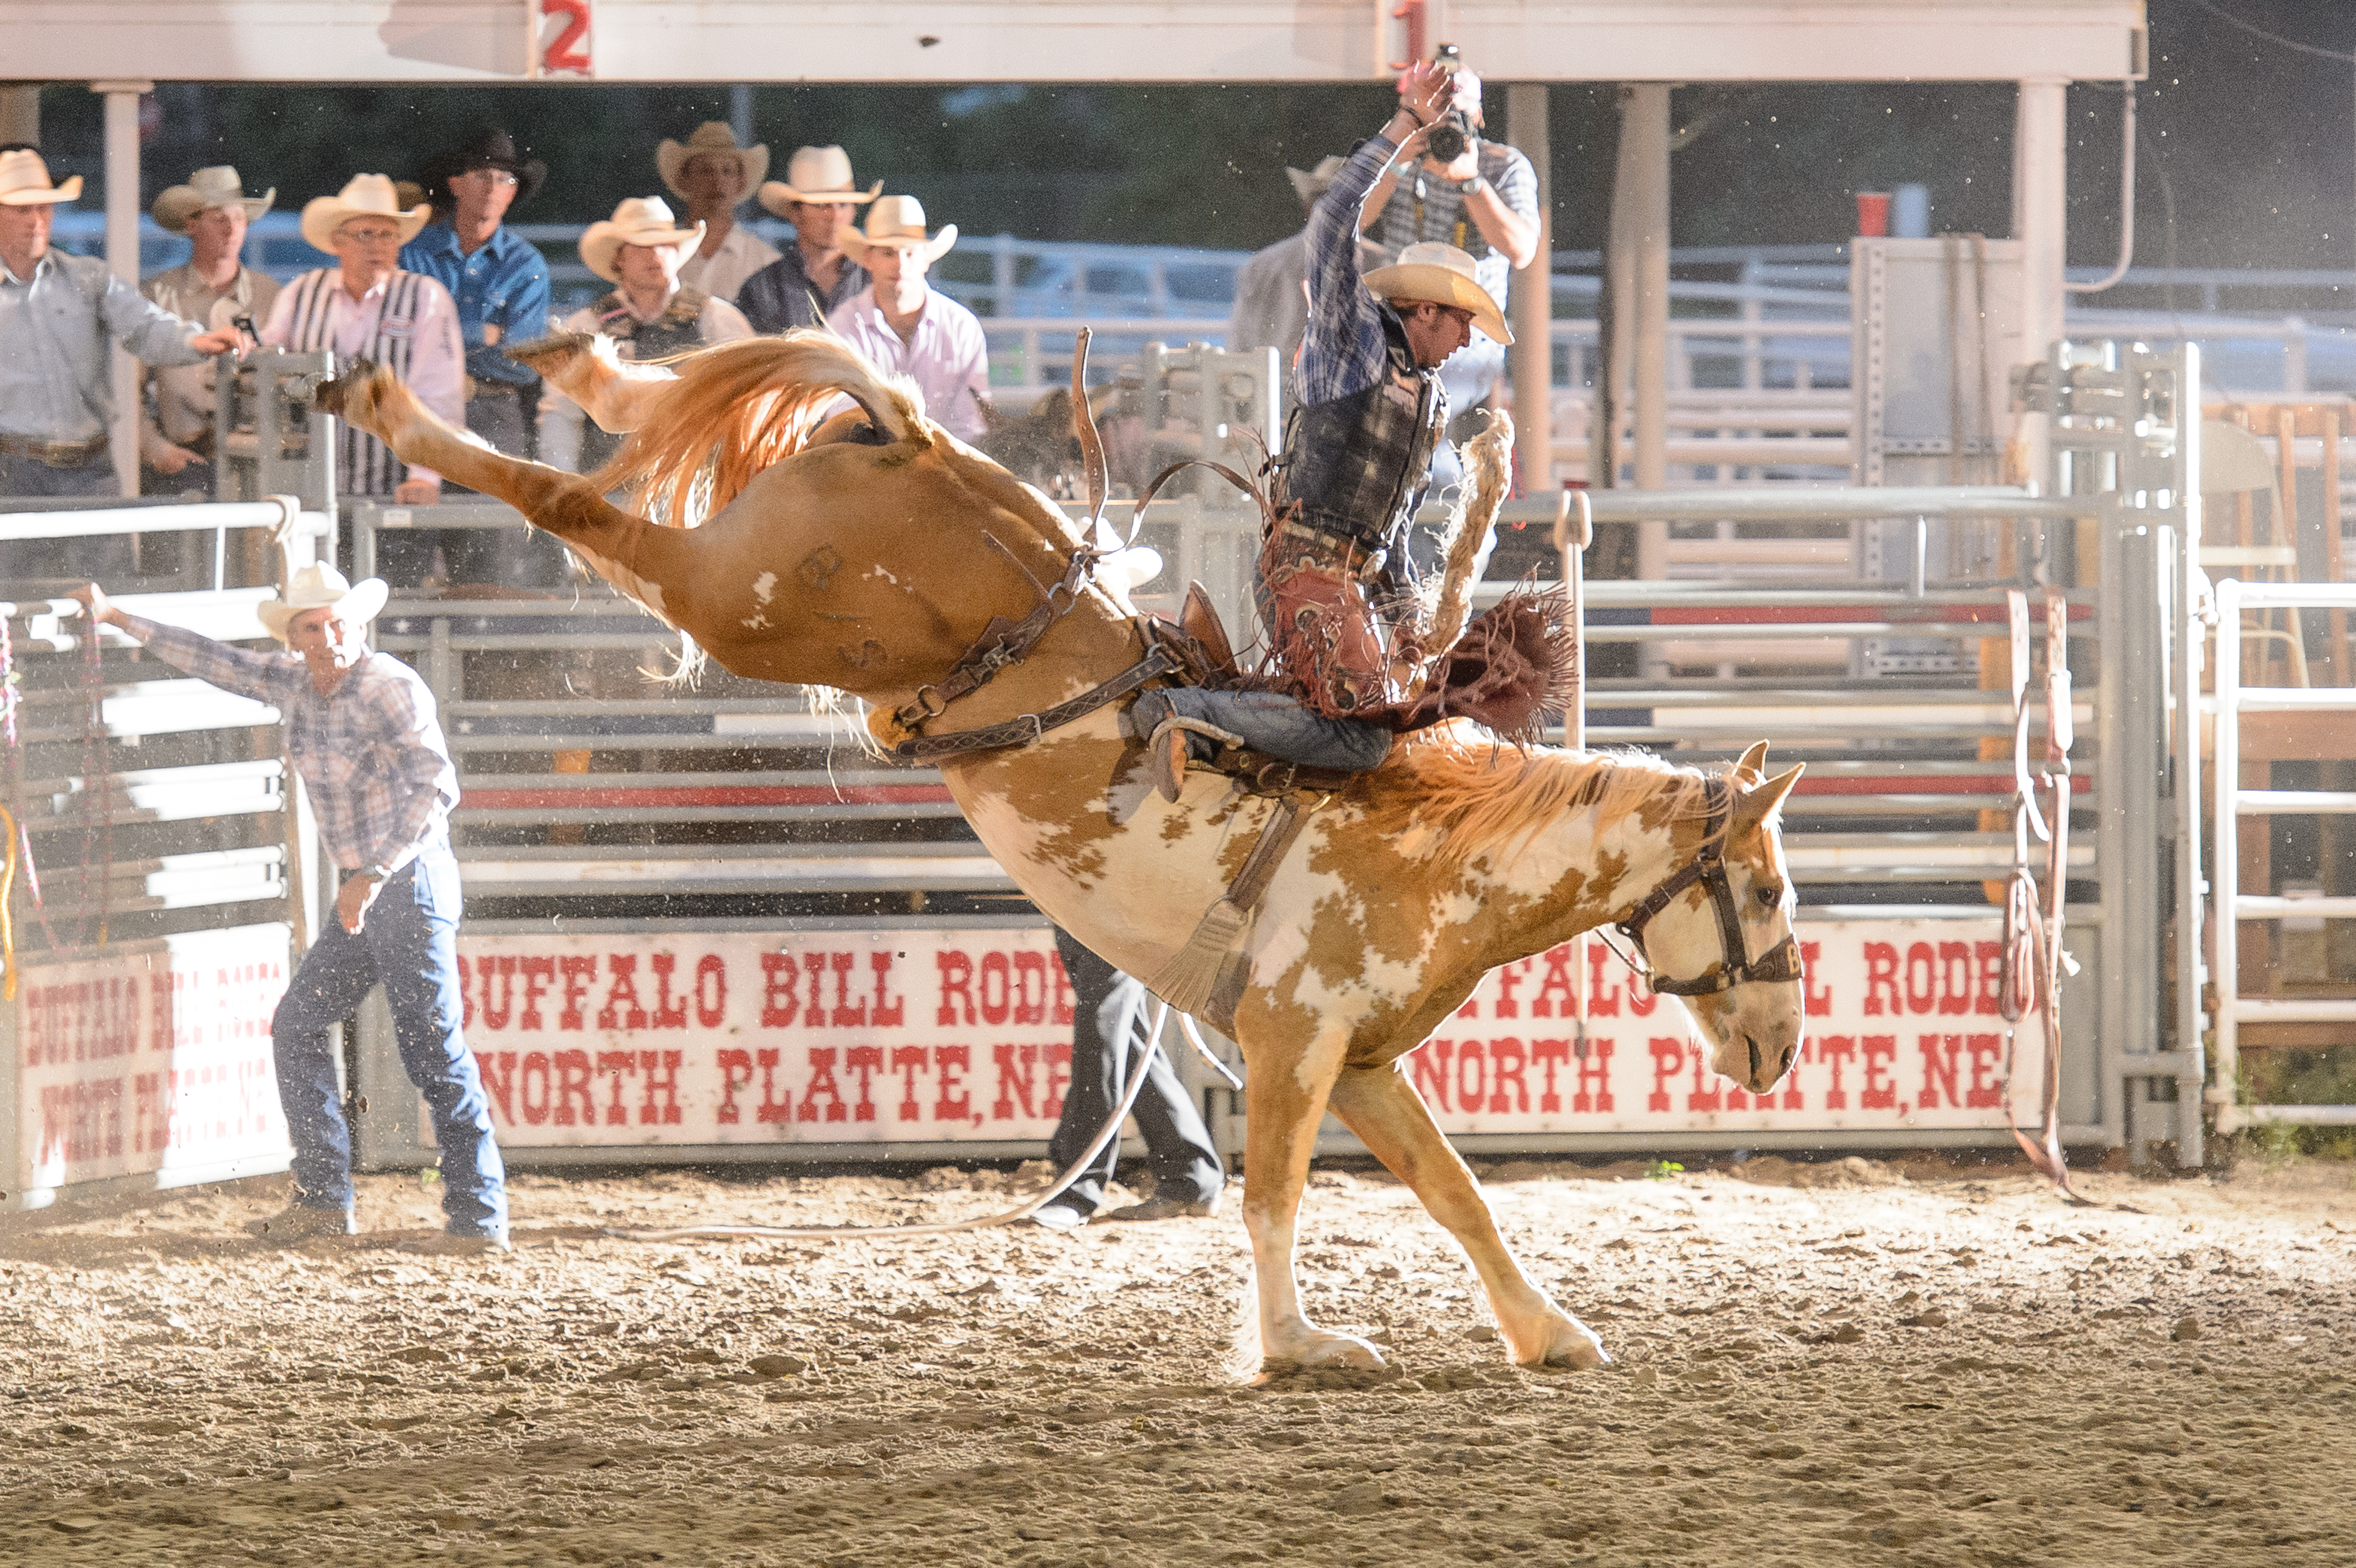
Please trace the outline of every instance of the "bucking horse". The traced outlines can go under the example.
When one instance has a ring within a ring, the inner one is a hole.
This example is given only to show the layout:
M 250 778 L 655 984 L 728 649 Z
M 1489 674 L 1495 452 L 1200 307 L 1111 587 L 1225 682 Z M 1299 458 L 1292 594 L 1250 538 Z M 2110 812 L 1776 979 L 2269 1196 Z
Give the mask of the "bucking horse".
M 912 394 L 832 337 L 804 332 L 716 346 L 662 369 L 623 365 L 587 339 L 552 340 L 532 356 L 542 372 L 628 444 L 594 478 L 499 456 L 440 423 L 391 373 L 363 366 L 321 389 L 319 404 L 457 483 L 501 499 L 734 674 L 852 693 L 885 750 L 932 759 L 982 843 L 1039 910 L 1130 975 L 1163 973 L 1244 871 L 1272 815 L 1301 800 L 1247 789 L 1217 773 L 1192 773 L 1173 803 L 1151 787 L 1142 743 L 1120 722 L 1130 692 L 1181 676 L 1099 539 L 1034 489 L 929 421 Z M 1239 1347 L 1247 1368 L 1380 1367 L 1366 1340 L 1311 1322 L 1298 1297 L 1293 1260 L 1299 1210 L 1320 1121 L 1330 1109 L 1458 1240 L 1480 1277 L 1512 1360 L 1590 1368 L 1610 1360 L 1599 1338 L 1526 1273 L 1403 1066 L 1490 971 L 1601 926 L 1619 925 L 1648 961 L 1655 990 L 1681 996 L 1721 1073 L 1762 1096 L 1787 1072 L 1803 1037 L 1803 995 L 1777 810 L 1801 770 L 1763 778 L 1764 742 L 1719 776 L 1647 757 L 1509 746 L 1458 718 L 1403 737 L 1381 767 L 1316 793 L 1280 860 L 1256 869 L 1264 891 L 1237 943 L 1215 1018 L 1240 1046 L 1248 1072 L 1244 1203 L 1257 1298 Z

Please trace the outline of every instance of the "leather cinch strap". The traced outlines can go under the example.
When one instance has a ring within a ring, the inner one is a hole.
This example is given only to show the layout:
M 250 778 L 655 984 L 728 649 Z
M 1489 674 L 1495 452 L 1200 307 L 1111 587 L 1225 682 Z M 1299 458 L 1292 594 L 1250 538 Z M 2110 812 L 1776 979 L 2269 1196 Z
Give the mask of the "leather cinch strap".
M 1699 883 L 1715 906 L 1722 948 L 1721 966 L 1696 979 L 1681 981 L 1649 975 L 1650 987 L 1655 993 L 1688 996 L 1718 993 L 1751 982 L 1789 982 L 1802 979 L 1804 972 L 1795 937 L 1788 935 L 1755 961 L 1749 959 L 1739 908 L 1723 864 L 1723 836 L 1730 811 L 1731 789 L 1722 779 L 1709 781 L 1711 809 L 1704 845 L 1697 858 L 1676 872 L 1617 924 L 1649 963 L 1643 939 L 1643 929 L 1685 890 Z

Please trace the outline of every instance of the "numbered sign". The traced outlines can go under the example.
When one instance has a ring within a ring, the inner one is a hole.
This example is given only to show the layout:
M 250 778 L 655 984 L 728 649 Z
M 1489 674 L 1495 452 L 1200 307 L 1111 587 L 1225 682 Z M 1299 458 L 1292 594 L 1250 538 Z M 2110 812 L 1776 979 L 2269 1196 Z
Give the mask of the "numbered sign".
M 594 74 L 593 63 L 593 0 L 533 0 L 527 10 L 530 19 L 530 74 L 535 78 L 592 78 Z

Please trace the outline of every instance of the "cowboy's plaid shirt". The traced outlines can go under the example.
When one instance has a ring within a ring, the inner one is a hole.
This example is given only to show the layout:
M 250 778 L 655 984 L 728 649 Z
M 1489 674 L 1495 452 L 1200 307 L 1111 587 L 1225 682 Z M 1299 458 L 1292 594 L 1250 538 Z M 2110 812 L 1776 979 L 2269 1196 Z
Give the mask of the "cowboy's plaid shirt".
M 317 693 L 304 659 L 290 652 L 262 653 L 223 644 L 198 633 L 125 614 L 125 630 L 152 651 L 198 679 L 277 707 L 284 722 L 290 756 L 310 795 L 323 837 L 339 867 L 349 871 L 374 864 L 395 868 L 414 853 L 446 838 L 449 813 L 461 795 L 433 694 L 416 671 L 389 655 L 373 651 L 355 665 L 330 696 Z
M 1397 144 L 1379 134 L 1360 144 L 1312 210 L 1307 229 L 1309 311 L 1297 368 L 1298 396 L 1302 404 L 1322 403 L 1363 391 L 1396 372 L 1383 321 L 1393 308 L 1366 289 L 1361 277 L 1358 225 L 1365 199 L 1397 149 Z

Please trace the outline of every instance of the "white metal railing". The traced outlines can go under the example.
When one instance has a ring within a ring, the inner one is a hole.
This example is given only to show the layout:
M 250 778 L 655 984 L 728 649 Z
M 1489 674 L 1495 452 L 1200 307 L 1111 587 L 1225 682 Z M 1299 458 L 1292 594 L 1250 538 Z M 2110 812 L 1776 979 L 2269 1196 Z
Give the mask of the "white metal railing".
M 2214 960 L 2211 968 L 2216 1081 L 2211 1091 L 2220 1134 L 2260 1123 L 2356 1125 L 2356 1104 L 2290 1105 L 2242 1102 L 2239 1077 L 2239 1032 L 2243 1024 L 2326 1023 L 2356 1026 L 2356 998 L 2252 997 L 2240 993 L 2238 923 L 2297 917 L 2356 919 L 2356 897 L 2290 898 L 2239 891 L 2238 827 L 2243 817 L 2265 819 L 2277 814 L 2345 814 L 2356 812 L 2356 793 L 2244 789 L 2240 786 L 2240 720 L 2245 713 L 2356 713 L 2356 688 L 2254 687 L 2242 685 L 2243 610 L 2283 608 L 2356 608 L 2356 585 L 2248 583 L 2230 578 L 2215 584 L 2217 637 L 2211 890 Z

